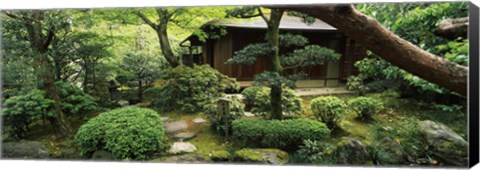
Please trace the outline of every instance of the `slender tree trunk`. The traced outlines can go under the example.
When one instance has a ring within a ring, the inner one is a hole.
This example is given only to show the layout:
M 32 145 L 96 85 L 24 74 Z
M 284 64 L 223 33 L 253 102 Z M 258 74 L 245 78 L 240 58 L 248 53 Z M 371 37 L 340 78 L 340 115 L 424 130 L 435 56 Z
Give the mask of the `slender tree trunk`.
M 141 79 L 139 79 L 138 82 L 138 97 L 140 102 L 143 101 L 143 85 Z
M 284 70 L 280 62 L 279 49 L 279 27 L 281 19 L 283 15 L 283 10 L 276 9 L 272 9 L 270 18 L 267 23 L 268 27 L 267 36 L 267 41 L 270 48 L 274 50 L 273 56 L 270 56 L 270 71 L 280 73 Z M 282 119 L 282 113 L 283 115 L 281 98 L 282 94 L 282 84 L 270 84 L 271 91 L 270 92 L 272 112 L 271 111 L 270 119 Z
M 89 64 L 87 63 L 89 62 L 85 62 L 84 68 L 85 70 L 85 72 L 83 84 L 83 90 L 86 94 L 89 90 L 88 84 L 90 81 L 90 77 L 89 77 L 91 73 Z
M 383 27 L 374 19 L 363 14 L 351 5 L 327 5 L 325 6 L 296 6 L 283 8 L 301 12 L 320 19 L 342 31 L 348 36 L 360 42 L 370 50 L 392 64 L 426 80 L 465 96 L 467 93 L 467 82 L 468 68 L 449 61 L 444 58 L 437 56 L 425 51 L 409 42 L 401 38 Z

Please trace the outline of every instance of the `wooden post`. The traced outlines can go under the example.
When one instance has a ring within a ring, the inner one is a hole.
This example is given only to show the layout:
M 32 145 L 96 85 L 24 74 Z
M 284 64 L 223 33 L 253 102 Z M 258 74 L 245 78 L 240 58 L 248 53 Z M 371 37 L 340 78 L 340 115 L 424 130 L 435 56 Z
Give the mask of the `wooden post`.
M 222 117 L 224 117 L 229 115 L 229 112 L 231 100 L 226 98 L 219 98 L 217 101 L 218 110 L 217 113 L 219 115 Z M 229 129 L 227 128 L 226 129 L 225 127 L 224 132 L 227 139 L 229 136 Z M 226 127 L 227 127 L 228 121 L 227 123 L 227 119 L 224 119 L 223 126 Z

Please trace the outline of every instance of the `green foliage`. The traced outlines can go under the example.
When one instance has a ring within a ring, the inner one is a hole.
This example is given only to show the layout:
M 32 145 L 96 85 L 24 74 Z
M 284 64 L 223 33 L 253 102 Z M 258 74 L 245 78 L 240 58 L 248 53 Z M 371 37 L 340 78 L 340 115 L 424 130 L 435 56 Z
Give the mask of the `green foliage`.
M 269 114 L 271 110 L 271 105 L 270 88 L 263 86 L 260 87 L 258 91 L 255 92 L 253 100 L 252 112 L 255 114 L 262 115 L 264 116 Z M 295 91 L 291 89 L 285 88 L 284 88 L 282 92 L 282 111 L 287 115 L 293 115 L 302 113 L 302 99 L 299 97 L 295 96 Z M 251 98 L 251 96 L 248 97 Z
M 319 141 L 305 140 L 304 139 L 303 143 L 295 153 L 294 156 L 296 160 L 296 163 L 306 163 L 327 165 L 335 163 L 334 152 L 336 148 L 332 145 L 328 143 Z
M 164 111 L 169 111 L 177 109 L 189 113 L 198 112 L 202 110 L 204 106 L 210 104 L 223 95 L 225 90 L 230 89 L 238 90 L 239 86 L 236 80 L 222 74 L 216 70 L 207 65 L 198 66 L 196 65 L 192 67 L 180 66 L 172 69 L 166 70 L 162 77 L 167 82 L 159 89 L 159 93 L 153 103 L 160 109 Z
M 233 139 L 240 144 L 249 147 L 272 148 L 277 148 L 288 151 L 296 150 L 302 143 L 302 141 L 307 139 L 314 140 L 322 140 L 329 136 L 330 130 L 322 123 L 317 121 L 305 119 L 272 120 L 258 120 L 240 119 L 234 121 L 232 125 L 233 133 Z
M 10 128 L 4 128 L 14 136 L 18 138 L 23 138 L 29 129 L 29 125 L 34 122 L 43 119 L 53 118 L 57 116 L 56 115 L 51 108 L 54 102 L 53 100 L 46 98 L 44 91 L 34 89 L 23 95 L 14 96 L 6 100 L 3 105 L 2 112 L 2 117 L 4 125 L 8 126 Z
M 139 108 L 135 107 L 126 107 L 102 113 L 98 116 L 90 120 L 79 128 L 75 138 L 82 155 L 89 156 L 95 151 L 104 149 L 112 153 L 115 159 L 146 159 L 150 153 L 151 154 L 164 148 L 166 144 L 164 141 L 165 137 L 163 124 L 158 113 L 150 109 Z
M 407 154 L 415 158 L 423 157 L 422 158 L 427 157 L 427 153 L 426 149 L 428 145 L 427 144 L 426 139 L 422 138 L 422 132 L 418 128 L 418 120 L 414 119 L 406 119 L 404 120 L 394 121 L 387 124 L 381 124 L 379 123 L 374 126 L 375 130 L 377 133 L 377 141 L 384 137 L 388 137 L 399 142 L 401 146 L 403 151 Z
M 281 58 L 282 65 L 289 67 L 293 66 L 294 67 L 306 67 L 318 65 L 322 65 L 330 61 L 336 61 L 340 59 L 341 55 L 335 52 L 334 50 L 318 46 L 319 45 L 308 45 L 301 49 L 297 49 L 295 50 L 291 53 Z
M 360 75 L 354 76 L 350 76 L 347 78 L 347 82 L 346 87 L 347 85 L 348 90 L 356 92 L 359 95 L 363 95 L 370 90 L 367 86 L 364 85 L 364 79 L 365 79 L 363 75 L 361 73 Z
M 332 96 L 323 96 L 315 98 L 311 101 L 310 106 L 312 111 L 318 120 L 319 120 L 324 123 L 331 129 L 335 128 L 336 127 L 338 122 L 340 122 L 344 115 L 345 111 L 345 105 L 342 100 L 336 97 Z
M 81 113 L 85 114 L 94 112 L 98 110 L 99 108 L 97 102 L 95 98 L 85 93 L 80 89 L 74 86 L 67 83 L 61 82 L 56 82 L 56 85 L 58 93 L 62 101 L 61 105 L 64 112 L 71 115 L 74 114 Z
M 243 101 L 247 107 L 251 108 L 254 104 L 257 92 L 262 90 L 264 89 L 268 89 L 268 87 L 262 86 L 257 86 L 253 85 L 255 86 L 251 86 L 244 89 L 241 93 L 243 95 L 244 99 Z
M 238 98 L 234 97 L 232 97 L 230 102 L 229 105 L 229 114 L 225 115 L 218 112 L 218 105 L 217 103 L 213 103 L 209 104 L 204 107 L 205 111 L 206 114 L 207 112 L 207 119 L 209 119 L 210 125 L 214 130 L 223 135 L 225 135 L 225 130 L 228 130 L 228 133 L 231 134 L 232 129 L 231 125 L 233 121 L 240 118 L 244 116 L 244 107 L 243 103 L 240 102 Z
M 349 101 L 348 104 L 349 108 L 356 112 L 361 120 L 369 120 L 373 119 L 373 115 L 377 113 L 381 110 L 383 109 L 383 104 L 380 102 L 372 98 L 366 97 L 359 97 Z
M 259 57 L 267 57 L 274 51 L 269 48 L 269 47 L 267 43 L 259 43 L 255 44 L 250 44 L 242 49 L 242 50 L 237 51 L 234 53 L 234 57 L 227 60 L 226 64 L 241 64 L 250 65 L 254 64 L 258 56 Z
M 449 40 L 435 35 L 434 31 L 440 21 L 449 18 L 458 18 L 467 16 L 468 3 L 462 2 L 451 2 L 447 3 L 436 3 L 432 4 L 420 3 L 388 4 L 369 4 L 359 5 L 358 7 L 362 12 L 375 18 L 384 26 L 392 30 L 396 34 L 423 49 L 439 56 L 443 56 L 450 61 L 467 66 L 468 46 L 467 40 L 460 37 L 454 40 Z M 408 85 L 419 89 L 423 92 L 433 92 L 439 94 L 444 94 L 449 92 L 445 89 L 433 84 L 393 66 L 382 59 L 370 54 L 371 59 L 365 59 L 355 65 L 359 70 L 362 76 L 356 79 L 350 79 L 356 82 L 361 82 L 357 79 L 364 79 L 362 80 L 373 79 L 377 80 L 382 79 L 390 80 L 395 79 L 407 82 Z M 361 91 L 363 88 L 353 88 Z M 371 83 L 368 81 L 364 81 L 365 84 Z M 358 84 L 353 82 L 349 84 Z

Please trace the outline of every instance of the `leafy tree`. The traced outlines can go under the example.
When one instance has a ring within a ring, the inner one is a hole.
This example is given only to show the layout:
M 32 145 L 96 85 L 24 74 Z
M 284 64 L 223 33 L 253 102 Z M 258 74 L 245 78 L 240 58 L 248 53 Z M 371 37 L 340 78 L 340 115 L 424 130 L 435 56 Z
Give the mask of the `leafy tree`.
M 281 98 L 282 94 L 282 86 L 286 84 L 293 86 L 294 82 L 282 76 L 283 70 L 299 67 L 305 67 L 322 64 L 328 61 L 338 60 L 341 57 L 332 50 L 315 45 L 308 45 L 308 39 L 299 35 L 286 34 L 281 36 L 279 33 L 279 28 L 281 19 L 285 12 L 283 9 L 271 9 L 270 14 L 264 13 L 263 9 L 259 7 L 244 7 L 228 11 L 229 16 L 233 17 L 244 18 L 261 17 L 267 24 L 268 29 L 265 37 L 266 41 L 265 43 L 261 43 L 251 44 L 236 52 L 233 57 L 226 62 L 230 64 L 253 64 L 258 57 L 267 57 L 269 62 L 269 70 L 255 76 L 255 82 L 268 82 L 270 87 L 271 109 L 272 107 L 271 113 L 269 116 L 270 119 L 282 119 L 282 102 Z M 279 51 L 281 47 L 303 47 L 287 54 L 281 55 Z
M 159 78 L 161 72 L 161 68 L 165 66 L 158 62 L 161 61 L 156 57 L 150 54 L 142 52 L 131 52 L 126 54 L 120 67 L 129 73 L 133 78 L 133 80 L 138 82 L 138 98 L 140 101 L 143 100 L 143 94 L 145 89 L 149 88 L 156 79 Z
M 67 136 L 71 130 L 70 126 L 66 120 L 61 107 L 61 101 L 54 83 L 54 76 L 51 71 L 51 64 L 48 57 L 48 50 L 51 45 L 53 39 L 56 34 L 69 27 L 69 24 L 67 18 L 68 16 L 64 13 L 60 11 L 48 11 L 34 10 L 32 11 L 22 11 L 16 12 L 6 11 L 2 13 L 7 16 L 21 26 L 19 31 L 27 33 L 25 39 L 29 42 L 29 46 L 34 62 L 34 66 L 37 79 L 39 82 L 38 87 L 46 92 L 47 98 L 54 101 L 54 110 L 56 114 L 55 119 L 49 119 L 57 136 L 62 137 Z

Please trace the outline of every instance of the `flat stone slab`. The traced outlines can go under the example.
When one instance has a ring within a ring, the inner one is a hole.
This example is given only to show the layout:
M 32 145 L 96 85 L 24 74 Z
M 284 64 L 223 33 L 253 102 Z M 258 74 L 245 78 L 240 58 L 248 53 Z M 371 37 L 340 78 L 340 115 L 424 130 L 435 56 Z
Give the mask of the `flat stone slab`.
M 173 154 L 188 153 L 195 152 L 197 149 L 192 143 L 188 142 L 175 142 L 167 152 L 168 153 Z
M 197 124 L 204 123 L 206 122 L 206 120 L 202 118 L 198 117 L 200 118 L 196 118 L 192 120 L 193 122 Z
M 188 140 L 195 137 L 198 134 L 191 132 L 183 132 L 179 133 L 173 136 L 174 139 L 176 140 L 183 141 Z
M 179 120 L 179 121 L 170 122 L 166 122 L 164 125 L 166 130 L 166 133 L 172 133 L 183 130 L 188 128 L 188 126 L 187 122 L 183 120 Z
M 160 117 L 161 121 L 163 121 L 164 122 L 169 120 L 169 117 L 161 117 L 161 119 Z

